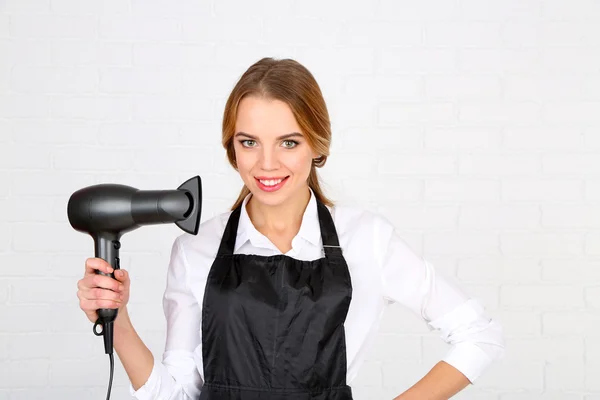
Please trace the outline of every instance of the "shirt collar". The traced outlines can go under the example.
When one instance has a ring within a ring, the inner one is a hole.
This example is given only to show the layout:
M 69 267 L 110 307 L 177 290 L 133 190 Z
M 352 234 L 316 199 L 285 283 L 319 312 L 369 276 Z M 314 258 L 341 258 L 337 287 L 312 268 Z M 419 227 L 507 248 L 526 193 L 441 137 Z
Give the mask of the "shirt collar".
M 246 206 L 252 194 L 250 193 L 244 198 L 241 209 L 234 251 L 235 252 L 244 244 L 249 240 L 253 246 L 260 247 L 272 247 L 267 238 L 255 228 L 247 213 Z M 321 236 L 316 199 L 313 190 L 309 188 L 310 192 L 310 198 L 302 218 L 301 226 L 298 233 L 298 237 L 303 239 L 316 246 L 320 245 Z

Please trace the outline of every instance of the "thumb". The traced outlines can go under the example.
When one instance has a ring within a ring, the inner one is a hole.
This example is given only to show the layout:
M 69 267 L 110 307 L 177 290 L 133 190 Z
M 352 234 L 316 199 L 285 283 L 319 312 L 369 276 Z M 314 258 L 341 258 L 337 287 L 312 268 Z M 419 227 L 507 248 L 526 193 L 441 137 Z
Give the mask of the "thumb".
M 122 269 L 118 269 L 120 270 L 116 270 L 114 273 L 116 279 L 122 282 L 126 282 L 129 278 L 129 276 L 126 270 Z

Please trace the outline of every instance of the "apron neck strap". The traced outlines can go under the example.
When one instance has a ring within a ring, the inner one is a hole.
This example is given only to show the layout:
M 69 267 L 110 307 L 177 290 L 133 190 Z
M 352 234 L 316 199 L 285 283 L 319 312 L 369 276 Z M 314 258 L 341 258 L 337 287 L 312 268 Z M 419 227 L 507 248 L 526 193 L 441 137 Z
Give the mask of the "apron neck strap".
M 319 223 L 323 246 L 326 257 L 338 257 L 342 255 L 342 251 L 339 242 L 337 232 L 331 214 L 325 205 L 316 198 Z M 218 256 L 227 255 L 233 255 L 241 211 L 242 203 L 231 213 L 224 231 L 218 252 Z

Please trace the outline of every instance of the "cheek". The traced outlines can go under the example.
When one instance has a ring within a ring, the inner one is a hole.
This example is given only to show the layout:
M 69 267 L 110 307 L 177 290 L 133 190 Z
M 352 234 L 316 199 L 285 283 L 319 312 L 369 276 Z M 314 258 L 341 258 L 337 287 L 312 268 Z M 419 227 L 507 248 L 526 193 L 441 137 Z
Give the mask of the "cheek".
M 309 153 L 306 155 L 298 155 L 289 158 L 286 164 L 287 167 L 296 174 L 307 175 L 310 171 L 312 163 L 312 158 Z

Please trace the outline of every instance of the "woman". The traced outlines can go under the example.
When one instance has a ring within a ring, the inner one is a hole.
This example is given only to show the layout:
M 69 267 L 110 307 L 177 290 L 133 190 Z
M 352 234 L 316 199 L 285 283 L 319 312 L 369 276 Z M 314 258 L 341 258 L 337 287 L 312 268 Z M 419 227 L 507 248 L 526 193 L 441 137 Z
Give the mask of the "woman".
M 197 236 L 181 235 L 173 243 L 163 307 L 167 321 L 167 340 L 162 362 L 155 360 L 132 326 L 126 308 L 129 297 L 129 276 L 125 270 L 116 271 L 116 279 L 94 274 L 94 269 L 111 272 L 109 264 L 100 259 L 88 259 L 78 294 L 82 308 L 93 323 L 98 308 L 120 308 L 115 325 L 114 346 L 131 382 L 131 392 L 137 399 L 352 400 L 351 383 L 376 333 L 382 312 L 390 302 L 399 302 L 421 316 L 454 347 L 425 377 L 395 399 L 448 399 L 474 381 L 492 361 L 503 355 L 502 331 L 497 323 L 486 316 L 478 302 L 436 274 L 432 266 L 412 252 L 385 218 L 359 208 L 334 206 L 321 190 L 316 168 L 324 166 L 330 151 L 331 129 L 327 109 L 320 90 L 311 73 L 296 61 L 265 58 L 250 66 L 232 91 L 224 112 L 222 142 L 230 162 L 245 184 L 232 209 L 203 223 Z

